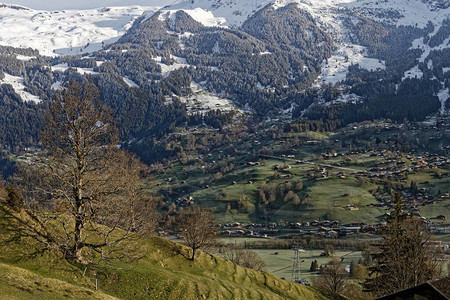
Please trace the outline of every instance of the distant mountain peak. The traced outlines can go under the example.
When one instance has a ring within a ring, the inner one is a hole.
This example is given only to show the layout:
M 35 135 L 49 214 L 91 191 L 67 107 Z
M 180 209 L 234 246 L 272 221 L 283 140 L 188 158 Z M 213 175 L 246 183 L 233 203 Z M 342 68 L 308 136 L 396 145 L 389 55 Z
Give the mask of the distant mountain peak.
M 23 6 L 11 4 L 0 3 L 0 9 L 3 8 L 7 8 L 17 10 L 31 10 L 28 8 Z

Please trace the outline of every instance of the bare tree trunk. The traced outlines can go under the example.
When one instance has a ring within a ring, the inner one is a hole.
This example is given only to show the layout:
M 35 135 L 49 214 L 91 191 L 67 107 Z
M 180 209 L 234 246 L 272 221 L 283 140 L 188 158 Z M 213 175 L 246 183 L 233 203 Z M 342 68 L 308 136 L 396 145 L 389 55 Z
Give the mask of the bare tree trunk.
M 81 252 L 83 245 L 82 239 L 82 235 L 83 223 L 81 215 L 77 215 L 75 223 L 74 242 L 73 256 L 72 258 L 77 260 L 80 261 L 82 260 Z M 81 208 L 80 206 L 78 214 L 80 214 L 80 210 Z
M 77 261 L 81 261 L 82 259 L 81 251 L 83 247 L 83 238 L 82 234 L 85 221 L 85 214 L 83 200 L 83 176 L 84 162 L 82 158 L 81 151 L 77 148 L 77 166 L 78 164 L 77 172 L 77 176 L 76 180 L 77 180 L 75 191 L 76 199 L 75 203 L 76 209 L 75 225 L 74 236 L 74 249 L 73 258 L 77 260 Z

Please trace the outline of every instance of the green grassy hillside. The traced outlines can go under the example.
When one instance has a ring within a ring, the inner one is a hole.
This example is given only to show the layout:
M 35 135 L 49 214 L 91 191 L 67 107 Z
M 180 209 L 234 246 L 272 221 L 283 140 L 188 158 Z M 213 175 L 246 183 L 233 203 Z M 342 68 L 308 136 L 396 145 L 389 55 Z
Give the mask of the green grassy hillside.
M 114 262 L 107 265 L 93 266 L 88 267 L 71 265 L 60 259 L 47 255 L 36 258 L 17 260 L 13 251 L 1 251 L 0 266 L 0 299 L 126 299 L 328 299 L 312 288 L 286 281 L 264 272 L 258 272 L 238 266 L 209 254 L 200 252 L 195 262 L 187 259 L 189 249 L 183 246 L 160 238 L 153 237 L 143 241 L 146 253 L 145 257 L 140 260 L 130 264 Z M 95 277 L 98 281 L 99 291 L 95 291 Z
M 76 284 L 77 283 L 71 284 L 65 281 L 52 278 L 37 274 L 27 269 L 11 265 L 0 263 L 0 299 L 18 300 L 23 299 L 37 300 L 44 299 L 66 299 L 70 298 L 77 299 L 116 299 L 118 298 L 106 294 L 100 291 L 93 290 L 85 286 Z

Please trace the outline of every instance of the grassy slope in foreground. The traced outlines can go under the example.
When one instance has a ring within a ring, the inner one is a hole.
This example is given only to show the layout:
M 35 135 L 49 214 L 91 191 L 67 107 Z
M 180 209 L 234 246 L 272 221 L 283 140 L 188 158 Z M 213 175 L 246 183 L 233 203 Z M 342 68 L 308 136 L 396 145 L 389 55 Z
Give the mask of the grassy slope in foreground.
M 76 299 L 108 299 L 113 300 L 118 298 L 108 295 L 100 291 L 95 291 L 86 287 L 80 286 L 76 284 L 71 284 L 65 281 L 47 277 L 40 275 L 23 268 L 6 264 L 0 263 L 0 299 L 18 300 L 25 299 L 29 300 L 54 299 L 67 299 L 71 298 Z
M 183 256 L 188 254 L 188 248 L 169 241 L 154 237 L 143 242 L 148 254 L 142 259 L 130 264 L 117 263 L 112 266 L 97 267 L 100 292 L 93 291 L 94 281 L 92 270 L 86 271 L 86 276 L 82 278 L 83 268 L 77 268 L 57 259 L 43 258 L 14 262 L 10 255 L 15 251 L 6 251 L 1 254 L 0 273 L 9 275 L 0 279 L 0 299 L 36 299 L 44 297 L 46 299 L 66 299 L 71 297 L 75 299 L 112 299 L 116 297 L 122 299 L 306 299 L 328 299 L 314 289 L 286 281 L 264 272 L 258 272 L 238 266 L 209 254 L 200 252 L 194 263 Z

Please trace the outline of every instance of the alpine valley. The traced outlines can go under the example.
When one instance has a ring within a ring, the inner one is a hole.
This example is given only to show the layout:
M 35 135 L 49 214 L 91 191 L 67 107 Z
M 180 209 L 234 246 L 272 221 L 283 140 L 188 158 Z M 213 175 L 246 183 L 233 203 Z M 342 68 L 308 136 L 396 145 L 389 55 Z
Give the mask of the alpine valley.
M 6 152 L 21 155 L 25 150 L 39 146 L 39 133 L 45 113 L 63 82 L 71 78 L 89 81 L 98 86 L 103 100 L 114 112 L 124 147 L 138 154 L 144 162 L 153 163 L 167 159 L 207 154 L 253 133 L 267 137 L 267 129 L 275 127 L 284 132 L 333 132 L 355 122 L 386 120 L 397 123 L 423 121 L 431 115 L 434 124 L 449 111 L 450 61 L 450 0 L 395 0 L 391 1 L 349 0 L 272 1 L 266 0 L 190 0 L 177 2 L 164 7 L 107 7 L 89 10 L 39 11 L 16 5 L 0 4 L 0 128 L 0 143 Z M 8 159 L 2 161 L 3 174 L 7 176 L 12 167 Z M 436 150 L 442 152 L 442 140 Z
M 168 4 L 169 0 L 159 6 L 115 6 L 84 10 L 35 10 L 15 4 L 0 4 L 0 196 L 11 210 L 0 209 L 0 224 L 8 223 L 4 213 L 11 211 L 18 221 L 25 211 L 11 204 L 27 202 L 32 211 L 36 196 L 22 175 L 32 176 L 36 182 L 45 181 L 38 168 L 49 165 L 71 174 L 83 174 L 84 163 L 73 169 L 61 149 L 59 161 L 46 162 L 44 146 L 52 141 L 58 147 L 58 134 L 44 122 L 61 92 L 82 91 L 77 83 L 91 83 L 98 87 L 99 97 L 115 118 L 91 117 L 92 125 L 86 132 L 115 131 L 115 121 L 120 139 L 105 137 L 112 152 L 132 152 L 147 165 L 139 172 L 137 161 L 116 156 L 108 178 L 99 166 L 109 163 L 103 138 L 90 149 L 99 155 L 89 161 L 95 171 L 86 183 L 100 181 L 114 185 L 110 178 L 134 181 L 135 187 L 124 187 L 131 200 L 97 192 L 102 200 L 109 197 L 124 206 L 124 212 L 141 210 L 132 199 L 155 201 L 142 208 L 142 216 L 152 209 L 147 221 L 163 239 L 151 236 L 141 243 L 149 255 L 129 266 L 113 262 L 113 268 L 69 264 L 51 257 L 17 261 L 17 252 L 25 243 L 0 251 L 0 269 L 9 275 L 0 280 L 0 294 L 9 299 L 41 299 L 59 293 L 57 298 L 108 299 L 107 295 L 130 299 L 326 299 L 329 294 L 281 279 L 291 277 L 297 283 L 322 276 L 328 267 L 348 265 L 355 288 L 331 292 L 353 299 L 371 299 L 361 288 L 373 265 L 371 247 L 383 243 L 382 232 L 392 218 L 397 222 L 406 215 L 417 217 L 417 226 L 428 226 L 439 242 L 430 245 L 443 251 L 434 261 L 448 261 L 450 241 L 450 0 L 182 0 Z M 251 271 L 203 252 L 188 259 L 189 248 L 173 243 L 195 225 L 179 225 L 185 211 L 200 211 L 194 221 L 203 220 L 212 239 L 218 229 L 221 233 L 216 254 L 226 258 L 225 249 L 252 248 L 262 257 L 270 274 Z M 66 224 L 80 224 L 61 211 L 71 206 L 52 203 L 58 197 L 46 188 L 39 188 L 49 226 L 61 222 L 66 233 Z M 97 196 L 79 192 L 75 202 L 82 207 Z M 67 127 L 64 143 L 78 146 L 77 134 Z M 119 220 L 126 215 L 111 203 L 103 215 L 114 212 Z M 99 228 L 124 229 L 105 219 Z M 87 118 L 73 108 L 78 123 L 83 124 Z M 69 114 L 62 113 L 50 123 L 55 126 Z M 328 262 L 336 247 L 338 260 Z M 401 259 L 403 270 L 414 264 Z M 140 223 L 133 219 L 132 236 Z M 61 287 L 60 278 L 73 285 Z M 440 273 L 450 272 L 446 262 Z M 126 167 L 130 177 L 119 175 Z M 24 196 L 13 188 L 16 181 Z M 72 215 L 85 214 L 84 207 Z M 294 264 L 292 245 L 296 245 Z M 97 217 L 95 208 L 88 213 Z M 59 102 L 62 109 L 70 105 Z

